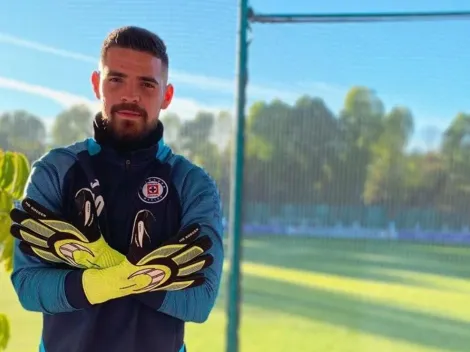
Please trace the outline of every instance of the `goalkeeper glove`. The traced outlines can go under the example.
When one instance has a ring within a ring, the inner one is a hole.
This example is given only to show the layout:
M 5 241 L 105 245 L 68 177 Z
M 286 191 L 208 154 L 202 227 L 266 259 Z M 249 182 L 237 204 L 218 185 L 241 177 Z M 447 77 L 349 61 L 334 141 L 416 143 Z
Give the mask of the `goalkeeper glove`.
M 84 292 L 90 304 L 98 304 L 113 299 L 123 297 L 128 295 L 161 290 L 179 290 L 202 285 L 205 281 L 205 276 L 199 272 L 213 263 L 213 257 L 206 253 L 212 246 L 212 242 L 209 237 L 200 235 L 201 230 L 199 225 L 191 225 L 183 229 L 174 237 L 153 251 L 144 248 L 144 240 L 154 219 L 152 214 L 147 210 L 141 210 L 136 214 L 129 252 L 125 260 L 114 267 L 103 269 L 89 269 L 84 271 L 82 278 Z
M 104 268 L 119 264 L 125 256 L 110 247 L 101 236 L 93 194 L 88 189 L 82 189 L 76 193 L 75 201 L 79 217 L 78 228 L 58 216 L 32 199 L 27 198 L 22 201 L 24 211 L 14 208 L 10 214 L 13 223 L 10 229 L 11 234 L 20 240 L 19 248 L 25 253 L 36 257 L 47 263 L 64 263 L 74 267 L 83 268 Z

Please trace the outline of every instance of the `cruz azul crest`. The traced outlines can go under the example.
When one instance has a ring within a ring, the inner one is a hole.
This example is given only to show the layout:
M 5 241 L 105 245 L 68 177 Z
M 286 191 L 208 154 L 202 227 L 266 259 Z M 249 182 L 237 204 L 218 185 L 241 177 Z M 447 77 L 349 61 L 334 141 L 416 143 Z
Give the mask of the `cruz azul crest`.
M 160 178 L 156 177 L 150 177 L 145 180 L 143 186 L 139 190 L 138 195 L 141 200 L 146 203 L 153 204 L 158 203 L 165 199 L 168 194 L 168 186 L 166 182 Z

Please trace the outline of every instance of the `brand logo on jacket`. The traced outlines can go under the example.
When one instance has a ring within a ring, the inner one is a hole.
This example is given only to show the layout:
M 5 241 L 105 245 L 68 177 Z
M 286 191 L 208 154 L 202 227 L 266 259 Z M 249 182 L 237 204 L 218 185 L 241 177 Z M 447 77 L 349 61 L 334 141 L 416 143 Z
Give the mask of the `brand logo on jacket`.
M 151 204 L 155 204 L 160 202 L 164 200 L 167 196 L 169 191 L 168 186 L 166 182 L 160 178 L 156 177 L 148 177 L 145 182 L 143 186 L 140 188 L 138 193 L 139 197 L 143 202 Z

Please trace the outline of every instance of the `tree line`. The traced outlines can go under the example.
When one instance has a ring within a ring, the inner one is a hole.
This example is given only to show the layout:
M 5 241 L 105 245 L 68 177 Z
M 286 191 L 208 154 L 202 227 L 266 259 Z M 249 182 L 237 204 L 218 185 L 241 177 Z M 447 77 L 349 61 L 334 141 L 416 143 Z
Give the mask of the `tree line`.
M 403 105 L 386 110 L 382 101 L 371 88 L 357 86 L 350 89 L 345 98 L 341 111 L 336 115 L 321 98 L 305 95 L 291 105 L 280 100 L 254 102 L 247 110 L 244 190 L 246 202 L 276 205 L 288 204 L 302 206 L 313 204 L 352 206 L 383 206 L 392 214 L 399 209 L 408 208 L 432 209 L 447 213 L 466 214 L 470 197 L 470 113 L 458 112 L 441 136 L 438 147 L 434 150 L 421 151 L 411 150 L 407 147 L 414 132 L 414 117 L 412 111 Z M 165 127 L 165 139 L 175 152 L 183 154 L 206 169 L 216 180 L 222 193 L 224 204 L 228 204 L 232 148 L 231 140 L 232 118 L 230 112 L 222 111 L 217 114 L 201 111 L 188 120 L 169 112 L 161 118 Z M 92 135 L 92 123 L 93 113 L 84 106 L 75 106 L 57 115 L 48 135 L 42 120 L 30 112 L 24 111 L 7 112 L 0 116 L 0 149 L 20 151 L 32 162 L 49 148 L 69 144 Z

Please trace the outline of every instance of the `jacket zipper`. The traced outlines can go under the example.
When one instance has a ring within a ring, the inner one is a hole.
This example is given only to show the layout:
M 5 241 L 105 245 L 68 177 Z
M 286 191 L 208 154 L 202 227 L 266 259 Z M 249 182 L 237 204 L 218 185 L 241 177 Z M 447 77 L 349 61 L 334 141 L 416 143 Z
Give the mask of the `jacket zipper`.
M 130 185 L 128 181 L 128 179 L 130 175 L 131 161 L 130 159 L 126 159 L 125 162 L 125 173 L 124 178 L 126 183 L 124 186 L 124 193 L 123 197 L 126 201 L 126 202 L 130 201 L 130 191 L 129 189 Z M 126 227 L 129 226 L 129 223 L 133 223 L 131 219 L 128 219 L 132 216 L 130 215 L 127 207 L 124 207 L 121 214 L 122 219 L 126 219 Z M 130 228 L 126 228 L 127 233 L 126 236 L 127 245 L 129 245 L 131 240 L 131 233 L 132 229 Z

